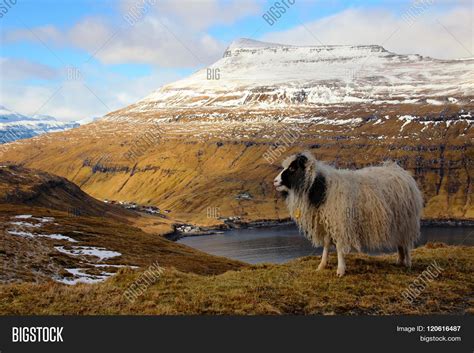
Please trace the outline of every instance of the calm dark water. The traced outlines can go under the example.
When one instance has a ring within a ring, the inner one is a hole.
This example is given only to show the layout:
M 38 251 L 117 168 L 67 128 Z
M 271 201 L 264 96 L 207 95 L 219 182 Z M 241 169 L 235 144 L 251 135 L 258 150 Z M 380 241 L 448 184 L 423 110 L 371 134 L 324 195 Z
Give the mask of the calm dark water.
M 300 234 L 294 225 L 276 227 L 233 230 L 218 234 L 182 238 L 178 242 L 211 254 L 217 255 L 252 263 L 282 263 L 298 257 L 310 255 L 318 255 L 322 253 L 322 248 L 313 248 L 310 242 Z M 453 245 L 460 244 L 474 246 L 474 227 L 423 227 L 421 239 L 416 245 L 421 245 L 427 242 L 438 241 Z

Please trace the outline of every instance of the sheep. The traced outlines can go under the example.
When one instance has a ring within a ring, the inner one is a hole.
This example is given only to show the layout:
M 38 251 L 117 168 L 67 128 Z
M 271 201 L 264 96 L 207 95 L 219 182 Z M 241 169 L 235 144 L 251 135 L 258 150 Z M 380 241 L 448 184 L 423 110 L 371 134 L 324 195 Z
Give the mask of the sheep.
M 398 249 L 398 263 L 407 267 L 411 267 L 411 256 L 410 252 L 420 235 L 420 221 L 423 204 L 422 195 L 415 181 L 408 172 L 393 162 L 386 162 L 381 166 L 352 170 L 337 169 L 315 159 L 309 151 L 289 156 L 282 164 L 283 169 L 274 180 L 274 187 L 286 197 L 286 203 L 291 217 L 314 246 L 323 246 L 323 251 L 318 270 L 323 270 L 327 266 L 329 248 L 331 243 L 335 244 L 338 259 L 337 274 L 340 278 L 346 271 L 344 256 L 352 250 L 362 251 L 362 249 L 373 250 L 383 248 Z

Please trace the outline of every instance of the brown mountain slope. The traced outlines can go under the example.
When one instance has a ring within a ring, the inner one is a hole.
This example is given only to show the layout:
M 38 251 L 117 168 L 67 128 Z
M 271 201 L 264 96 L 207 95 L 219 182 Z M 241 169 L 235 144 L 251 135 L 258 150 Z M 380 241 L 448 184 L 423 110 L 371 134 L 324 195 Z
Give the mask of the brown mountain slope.
M 75 215 L 103 217 L 105 216 L 124 221 L 128 218 L 136 218 L 136 214 L 118 206 L 106 204 L 89 196 L 76 185 L 64 178 L 44 172 L 40 170 L 30 169 L 17 165 L 3 165 L 0 169 L 0 203 L 5 203 L 47 208 L 61 211 Z
M 402 166 L 412 172 L 424 194 L 426 204 L 424 218 L 429 219 L 474 219 L 474 210 L 472 198 L 473 160 L 473 103 L 463 105 L 449 104 L 441 106 L 421 104 L 387 105 L 357 105 L 316 108 L 295 108 L 280 110 L 254 110 L 213 108 L 157 110 L 153 113 L 122 111 L 111 113 L 101 121 L 72 130 L 8 144 L 0 155 L 0 161 L 18 161 L 30 167 L 51 171 L 72 181 L 88 193 L 100 199 L 127 200 L 171 210 L 170 218 L 202 224 L 219 223 L 217 219 L 209 216 L 209 209 L 216 209 L 221 217 L 240 216 L 247 220 L 286 218 L 286 209 L 272 188 L 272 181 L 284 156 L 308 148 L 320 159 L 340 167 L 357 168 L 391 159 L 397 160 Z M 269 152 L 274 160 L 266 158 Z
M 163 267 L 173 267 L 181 271 L 207 275 L 221 273 L 231 269 L 238 269 L 244 265 L 240 262 L 208 255 L 168 240 L 156 234 L 156 227 L 162 232 L 171 230 L 170 222 L 160 217 L 149 215 L 141 216 L 137 213 L 98 201 L 85 193 L 78 187 L 65 179 L 41 171 L 13 165 L 2 165 L 0 169 L 0 283 L 5 282 L 31 281 L 40 282 L 55 280 L 68 283 L 72 283 L 80 279 L 95 280 L 106 278 L 112 275 L 122 267 L 134 267 L 145 268 L 156 263 Z M 145 226 L 150 232 L 146 233 L 133 225 Z
M 0 282 L 42 282 L 51 280 L 74 279 L 67 269 L 80 269 L 92 275 L 101 275 L 104 271 L 112 275 L 121 267 L 135 266 L 145 269 L 155 263 L 163 267 L 173 267 L 181 271 L 205 275 L 217 274 L 244 266 L 241 262 L 206 254 L 156 235 L 145 233 L 139 229 L 107 218 L 97 217 L 76 217 L 57 211 L 43 208 L 0 204 Z M 113 253 L 114 257 L 101 260 L 87 255 L 71 255 L 57 249 L 73 252 L 78 249 L 95 249 Z M 58 236 L 72 238 L 74 242 Z M 17 217 L 32 215 L 26 219 Z M 22 235 L 26 233 L 36 236 Z M 50 237 L 45 235 L 55 235 Z

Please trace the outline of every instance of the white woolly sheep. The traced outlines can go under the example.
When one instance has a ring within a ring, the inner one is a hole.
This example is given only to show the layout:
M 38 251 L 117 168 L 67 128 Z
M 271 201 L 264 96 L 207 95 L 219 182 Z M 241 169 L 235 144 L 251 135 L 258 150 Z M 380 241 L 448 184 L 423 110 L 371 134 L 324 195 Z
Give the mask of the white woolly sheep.
M 415 181 L 408 172 L 393 162 L 387 162 L 377 167 L 368 167 L 358 170 L 337 169 L 315 159 L 309 151 L 288 157 L 283 163 L 283 171 L 274 179 L 274 187 L 286 196 L 286 203 L 292 218 L 314 246 L 323 246 L 323 254 L 318 270 L 324 269 L 327 263 L 330 244 L 335 243 L 338 258 L 337 275 L 342 277 L 345 272 L 345 264 L 344 255 L 353 250 L 361 251 L 362 249 L 373 250 L 383 248 L 398 249 L 398 263 L 411 267 L 411 250 L 420 234 L 420 219 L 423 206 L 423 199 Z

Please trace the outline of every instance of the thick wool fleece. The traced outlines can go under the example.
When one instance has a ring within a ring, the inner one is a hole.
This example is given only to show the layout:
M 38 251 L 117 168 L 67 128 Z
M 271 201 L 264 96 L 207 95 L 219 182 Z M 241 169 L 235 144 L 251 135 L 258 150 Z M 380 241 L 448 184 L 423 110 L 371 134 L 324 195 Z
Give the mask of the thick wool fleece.
M 322 162 L 317 161 L 311 153 L 305 151 L 304 155 L 309 159 L 306 163 L 304 187 L 299 191 L 290 190 L 286 200 L 290 214 L 309 240 L 316 246 L 323 246 L 323 240 L 328 237 L 346 254 L 353 249 L 360 251 L 362 247 L 370 249 L 403 247 L 410 250 L 420 234 L 420 221 L 423 204 L 422 196 L 415 181 L 410 174 L 395 163 L 389 162 L 377 167 L 369 167 L 354 171 L 348 170 L 336 169 Z M 318 174 L 324 176 L 326 184 L 325 200 L 317 207 L 311 204 L 307 192 Z M 285 168 L 294 160 L 295 156 L 291 156 L 282 164 Z

